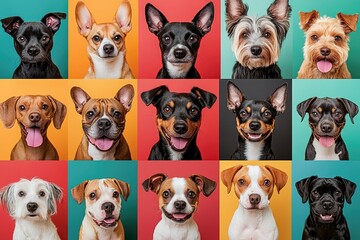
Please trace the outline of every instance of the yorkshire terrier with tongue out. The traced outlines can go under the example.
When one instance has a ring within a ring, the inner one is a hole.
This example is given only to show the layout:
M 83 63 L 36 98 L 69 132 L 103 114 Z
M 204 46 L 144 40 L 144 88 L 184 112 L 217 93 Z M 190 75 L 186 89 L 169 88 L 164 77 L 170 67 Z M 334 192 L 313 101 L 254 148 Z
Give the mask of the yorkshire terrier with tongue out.
M 300 27 L 305 31 L 306 35 L 304 50 L 304 60 L 299 70 L 297 78 L 311 78 L 332 79 L 351 78 L 351 75 L 347 67 L 346 62 L 348 57 L 349 47 L 348 45 L 350 33 L 356 31 L 356 26 L 358 19 L 358 14 L 350 15 L 338 13 L 336 18 L 324 17 L 319 17 L 319 12 L 314 10 L 311 12 L 300 12 Z

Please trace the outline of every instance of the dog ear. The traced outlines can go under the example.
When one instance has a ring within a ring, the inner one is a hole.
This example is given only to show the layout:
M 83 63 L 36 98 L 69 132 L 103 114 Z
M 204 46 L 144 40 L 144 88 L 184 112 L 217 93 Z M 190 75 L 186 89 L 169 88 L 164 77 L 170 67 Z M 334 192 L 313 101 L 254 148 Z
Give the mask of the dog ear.
M 130 84 L 126 84 L 128 85 L 123 86 L 117 93 L 114 98 L 120 102 L 122 104 L 126 111 L 127 113 L 131 108 L 132 102 L 134 95 L 134 89 L 132 85 Z
M 289 4 L 289 0 L 275 0 L 269 7 L 267 10 L 268 15 L 274 19 L 278 21 L 281 20 L 288 20 L 290 17 L 291 10 L 291 6 Z
M 166 178 L 167 180 L 167 175 L 162 173 L 158 173 L 145 180 L 142 184 L 142 185 L 146 192 L 147 192 L 150 190 L 156 193 L 160 190 L 160 187 L 162 183 Z
M 2 27 L 4 28 L 5 32 L 12 36 L 16 33 L 20 26 L 24 21 L 21 17 L 17 16 L 12 16 L 14 17 L 10 17 L 2 19 L 1 18 Z
M 316 176 L 312 176 L 308 178 L 305 178 L 297 182 L 296 183 L 295 185 L 299 194 L 302 198 L 302 203 L 305 203 L 309 198 L 309 190 L 310 184 L 318 177 Z
M 14 96 L 1 103 L 0 104 L 0 117 L 3 123 L 6 128 L 10 128 L 13 127 L 14 124 L 16 119 L 16 104 L 18 100 L 21 97 L 17 96 L 17 97 Z
M 288 179 L 288 175 L 284 172 L 278 169 L 268 165 L 266 165 L 265 168 L 270 171 L 274 179 L 274 183 L 277 189 L 278 194 L 282 188 L 286 185 Z M 271 197 L 271 195 L 269 195 L 269 200 Z
M 356 26 L 358 19 L 358 15 L 360 14 L 349 15 L 341 13 L 339 13 L 338 12 L 337 17 L 341 22 L 341 26 L 342 25 L 346 34 L 348 34 L 351 32 L 355 32 L 356 30 Z
M 202 89 L 197 87 L 193 87 L 191 90 L 191 93 L 195 94 L 197 98 L 200 102 L 203 108 L 204 107 L 211 108 L 215 102 L 217 98 L 216 95 L 213 94 Z
M 284 112 L 286 107 L 287 91 L 287 87 L 288 87 L 287 83 L 285 83 L 283 84 L 275 90 L 269 99 L 269 101 L 275 109 L 277 113 L 282 113 Z
M 52 97 L 53 96 L 48 95 L 47 97 L 51 102 L 53 106 L 54 110 L 53 123 L 56 129 L 60 129 L 63 122 L 65 118 L 67 111 L 67 107 L 59 101 Z
M 57 209 L 56 201 L 58 201 L 58 202 L 62 199 L 63 195 L 63 192 L 60 187 L 52 183 L 48 183 L 48 189 L 50 193 L 50 196 L 48 200 L 48 208 L 50 212 L 51 216 L 52 215 L 56 213 Z
M 300 18 L 300 25 L 301 29 L 302 29 L 306 32 L 315 22 L 319 17 L 319 12 L 318 12 L 315 10 L 314 10 L 310 12 L 299 12 Z
M 233 82 L 229 81 L 228 80 L 227 87 L 227 106 L 230 111 L 235 111 L 235 109 L 239 108 L 241 104 L 245 99 L 245 97 L 241 91 Z
M 209 32 L 210 32 L 212 23 L 214 18 L 214 4 L 211 2 L 209 2 L 206 6 L 201 9 L 195 16 L 192 21 L 200 31 L 202 35 L 203 36 Z
M 351 197 L 352 197 L 354 193 L 356 188 L 356 184 L 348 180 L 338 176 L 337 176 L 334 178 L 341 182 L 344 186 L 345 200 L 346 198 L 347 203 L 351 204 Z
M 92 28 L 93 24 L 97 23 L 96 22 L 91 13 L 84 3 L 81 1 L 79 1 L 76 6 L 75 12 L 77 25 L 78 25 L 78 30 L 81 36 L 87 37 L 89 34 Z
M 10 215 L 10 216 L 14 216 L 16 211 L 16 206 L 14 192 L 14 184 L 9 184 L 1 189 L 0 192 L 0 202 L 4 205 L 6 205 L 8 211 Z
M 126 0 L 123 0 L 120 4 L 115 15 L 115 19 L 122 31 L 126 34 L 130 31 L 132 27 L 131 24 L 132 11 L 130 3 Z
M 310 106 L 317 98 L 318 97 L 312 97 L 314 98 L 310 98 L 302 102 L 297 105 L 297 111 L 298 113 L 301 117 L 301 121 L 303 121 L 304 117 Z
M 149 3 L 147 3 L 145 7 L 145 9 L 146 21 L 150 32 L 154 33 L 156 36 L 160 30 L 168 23 L 168 21 L 164 15 L 156 8 L 151 4 Z
M 352 123 L 354 124 L 353 118 L 358 114 L 359 110 L 358 106 L 356 104 L 349 100 L 344 98 L 337 98 L 337 100 L 341 102 L 344 106 L 346 110 L 349 114 L 349 116 L 351 120 Z
M 202 192 L 207 198 L 215 189 L 217 184 L 216 183 L 216 182 L 201 175 L 191 175 L 189 178 L 193 181 L 194 181 L 198 188 L 200 192 Z
M 85 181 L 71 189 L 71 194 L 75 201 L 79 204 L 84 200 L 85 196 L 84 197 L 85 189 L 86 187 L 89 182 L 89 180 L 87 180 Z
M 53 33 L 56 33 L 60 27 L 61 23 L 61 19 L 65 19 L 66 17 L 66 13 L 57 12 L 55 13 L 49 13 L 44 16 L 41 20 L 41 22 L 45 24 L 47 27 L 51 29 Z
M 130 188 L 129 184 L 123 181 L 116 179 L 112 179 L 119 188 L 121 191 L 120 193 L 123 197 L 125 201 L 127 200 L 130 194 Z
M 227 21 L 238 21 L 239 19 L 240 18 L 247 15 L 248 9 L 248 5 L 244 4 L 242 0 L 226 0 L 226 4 L 225 2 L 226 8 L 226 13 Z
M 151 90 L 144 92 L 141 93 L 141 97 L 144 103 L 148 106 L 151 104 L 156 105 L 164 94 L 169 91 L 168 87 L 164 85 L 160 86 Z
M 227 193 L 230 193 L 232 185 L 232 182 L 235 175 L 243 166 L 244 165 L 238 165 L 231 168 L 226 169 L 221 172 L 221 180 L 223 184 L 227 187 Z
M 91 98 L 84 90 L 79 87 L 75 87 L 77 86 L 73 87 L 72 86 L 70 93 L 71 93 L 71 97 L 75 105 L 76 110 L 80 115 L 82 111 L 84 106 Z

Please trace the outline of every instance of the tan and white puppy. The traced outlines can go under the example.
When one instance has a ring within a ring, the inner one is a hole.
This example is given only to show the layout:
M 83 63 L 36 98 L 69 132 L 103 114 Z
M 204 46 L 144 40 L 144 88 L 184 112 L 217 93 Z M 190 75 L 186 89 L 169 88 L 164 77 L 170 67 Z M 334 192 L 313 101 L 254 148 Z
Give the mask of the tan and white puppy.
M 239 205 L 234 214 L 228 230 L 229 240 L 247 240 L 251 239 L 260 240 L 276 240 L 278 237 L 278 231 L 276 223 L 271 210 L 269 206 L 271 197 L 275 186 L 279 192 L 285 185 L 288 177 L 286 173 L 280 170 L 270 166 L 245 166 L 240 165 L 224 170 L 221 174 L 221 179 L 223 183 L 227 188 L 227 194 L 231 191 L 232 186 L 234 185 L 234 190 L 236 195 L 239 199 Z
M 126 53 L 125 38 L 127 34 L 131 29 L 131 8 L 130 3 L 126 0 L 122 0 L 116 12 L 113 22 L 107 23 L 97 24 L 91 13 L 84 3 L 80 1 L 77 3 L 75 11 L 76 19 L 78 26 L 79 33 L 87 39 L 88 43 L 87 50 L 90 62 L 90 66 L 87 74 L 84 78 L 123 78 L 130 79 L 134 78 L 132 73 L 126 60 Z
M 132 85 L 127 84 L 118 91 L 114 98 L 106 98 L 92 99 L 84 90 L 79 87 L 73 87 L 71 90 L 71 95 L 77 112 L 82 115 L 82 128 L 84 132 L 84 135 L 75 155 L 75 160 L 119 160 L 121 159 L 130 160 L 131 158 L 129 147 L 123 135 L 123 133 L 125 126 L 125 115 L 131 108 L 132 101 L 134 96 L 134 89 Z
M 34 178 L 30 180 L 26 179 L 22 179 L 3 188 L 0 192 L 0 199 L 3 204 L 6 204 L 10 216 L 16 220 L 15 227 L 13 234 L 13 240 L 60 240 L 56 227 L 51 220 L 51 215 L 55 214 L 57 210 L 56 201 L 60 201 L 63 195 L 62 189 L 56 185 L 38 178 Z
M 200 234 L 196 223 L 193 218 L 193 215 L 197 208 L 199 203 L 199 196 L 201 192 L 207 197 L 215 190 L 217 183 L 201 175 L 192 175 L 188 178 L 169 178 L 163 173 L 158 173 L 145 180 L 142 184 L 143 188 L 147 191 L 151 190 L 159 196 L 159 207 L 162 212 L 162 218 L 155 228 L 153 235 L 154 240 L 184 239 L 199 240 L 200 238 Z
M 47 137 L 47 129 L 52 120 L 56 129 L 60 129 L 67 112 L 66 106 L 51 96 L 37 95 L 26 95 L 22 96 L 15 96 L 8 99 L 0 104 L 0 117 L 5 127 L 12 128 L 17 120 L 21 130 L 21 137 L 12 150 L 10 158 L 12 160 L 58 160 L 59 158 L 57 151 Z
M 71 190 L 71 194 L 78 204 L 85 200 L 86 209 L 84 219 L 83 219 L 79 234 L 79 240 L 101 240 L 105 239 L 110 240 L 124 240 L 124 230 L 120 219 L 121 203 L 120 195 L 122 195 L 125 201 L 126 201 L 130 193 L 130 187 L 128 183 L 119 180 L 117 179 L 109 178 L 107 179 L 99 179 L 87 180 L 78 185 Z

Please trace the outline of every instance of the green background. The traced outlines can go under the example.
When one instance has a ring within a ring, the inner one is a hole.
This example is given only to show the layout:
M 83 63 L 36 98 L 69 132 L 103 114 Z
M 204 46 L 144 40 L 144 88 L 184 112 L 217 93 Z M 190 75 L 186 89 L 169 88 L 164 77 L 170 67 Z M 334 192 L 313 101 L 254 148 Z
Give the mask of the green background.
M 360 83 L 358 80 L 293 80 L 293 114 L 292 118 L 293 124 L 292 123 L 293 135 L 293 145 L 292 149 L 293 155 L 293 161 L 305 160 L 305 150 L 311 134 L 311 130 L 308 124 L 308 114 L 305 115 L 303 122 L 301 122 L 301 116 L 297 113 L 296 108 L 299 103 L 311 97 L 330 97 L 334 98 L 341 97 L 348 99 L 355 103 L 360 107 L 360 93 L 359 95 Z M 348 149 L 350 160 L 360 160 L 359 136 L 360 124 L 360 115 L 355 115 L 354 120 L 355 124 L 352 124 L 347 113 L 346 118 L 346 124 L 341 133 L 343 139 Z
M 71 189 L 86 180 L 105 178 L 116 178 L 128 183 L 130 186 L 130 193 L 129 198 L 125 202 L 122 197 L 121 219 L 125 232 L 126 239 L 133 240 L 137 240 L 137 201 L 138 197 L 137 192 L 137 161 L 102 161 L 98 162 L 94 161 L 68 161 L 68 225 L 69 226 L 68 233 L 69 239 L 78 239 L 79 230 L 85 213 L 85 204 L 84 200 L 79 206 L 71 195 Z
M 68 13 L 68 1 L 60 0 L 53 0 L 49 1 L 39 0 L 21 0 L 11 1 L 5 0 L 7 1 L 1 1 L 0 18 L 1 19 L 13 16 L 19 16 L 26 22 L 39 22 L 47 13 L 54 12 L 61 12 Z M 6 33 L 1 26 L 0 33 L 0 78 L 12 78 L 13 73 L 14 71 L 20 63 L 20 58 L 15 50 L 12 36 Z M 67 78 L 68 74 L 68 14 L 67 18 L 61 21 L 60 29 L 54 34 L 54 45 L 51 54 L 53 62 L 57 65 L 63 78 Z
M 305 40 L 305 35 L 304 30 L 300 29 L 299 22 L 299 11 L 308 12 L 313 10 L 317 10 L 320 14 L 320 16 L 336 17 L 337 12 L 341 12 L 345 14 L 351 14 L 360 13 L 360 5 L 359 1 L 349 0 L 318 0 L 314 1 L 306 0 L 299 0 L 295 1 L 291 1 L 293 8 L 292 22 L 293 36 L 294 41 L 293 46 L 293 78 L 296 78 L 302 62 L 303 60 L 303 48 Z M 360 68 L 358 67 L 359 63 L 358 61 L 360 52 L 360 43 L 359 21 L 357 27 L 359 31 L 350 33 L 350 49 L 349 56 L 347 61 L 347 65 L 349 70 L 352 75 L 352 78 L 360 78 Z
M 225 17 L 225 0 L 221 0 L 221 77 L 225 79 L 230 79 L 232 75 L 232 70 L 236 60 L 232 51 L 232 44 L 229 38 L 226 30 Z M 289 30 L 285 39 L 283 43 L 278 63 L 282 73 L 282 77 L 286 79 L 292 79 L 292 67 L 291 63 L 292 55 L 292 30 L 294 27 L 291 23 Z M 244 3 L 248 4 L 249 7 L 248 16 L 255 16 L 259 17 L 267 14 L 267 9 L 274 0 L 244 0 Z M 293 9 L 291 16 L 295 14 L 295 12 Z M 289 5 L 293 5 L 294 0 Z
M 293 161 L 292 164 L 293 169 L 292 174 L 292 239 L 301 239 L 302 233 L 306 219 L 310 212 L 309 203 L 302 204 L 301 198 L 296 189 L 295 183 L 300 180 L 314 175 L 320 177 L 327 177 L 331 178 L 338 176 L 349 180 L 355 183 L 359 187 L 360 181 L 358 171 L 353 169 L 360 169 L 360 161 L 327 161 L 326 163 L 317 161 Z M 351 200 L 352 202 L 349 206 L 348 202 L 344 204 L 343 213 L 347 221 L 348 226 L 350 230 L 351 239 L 360 239 L 359 217 L 360 207 L 360 195 L 359 193 L 360 189 L 357 188 Z

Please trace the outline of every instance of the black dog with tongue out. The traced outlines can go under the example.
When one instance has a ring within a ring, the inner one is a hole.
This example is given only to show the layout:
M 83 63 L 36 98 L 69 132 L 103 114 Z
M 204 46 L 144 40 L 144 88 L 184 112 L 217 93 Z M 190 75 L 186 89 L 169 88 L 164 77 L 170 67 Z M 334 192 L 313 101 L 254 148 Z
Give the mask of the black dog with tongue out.
M 142 93 L 141 98 L 148 107 L 152 103 L 157 109 L 157 125 L 159 132 L 160 140 L 153 146 L 148 159 L 151 160 L 201 160 L 201 154 L 197 146 L 196 141 L 197 136 L 201 123 L 201 111 L 204 107 L 211 108 L 217 98 L 214 94 L 203 90 L 197 87 L 193 87 L 189 93 L 178 93 L 170 92 L 167 86 L 163 85 L 153 89 Z

